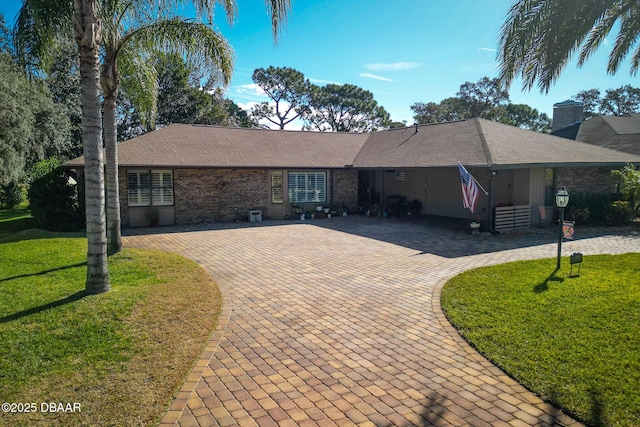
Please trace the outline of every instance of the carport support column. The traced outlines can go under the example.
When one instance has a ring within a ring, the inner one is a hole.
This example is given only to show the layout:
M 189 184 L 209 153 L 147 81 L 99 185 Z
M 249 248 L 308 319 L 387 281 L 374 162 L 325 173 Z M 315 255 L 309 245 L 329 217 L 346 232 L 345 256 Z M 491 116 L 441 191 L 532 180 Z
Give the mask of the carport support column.
M 489 183 L 487 213 L 487 219 L 488 229 L 491 233 L 495 230 L 493 220 L 494 215 L 493 212 L 493 206 L 494 204 L 493 200 L 494 186 L 494 181 L 493 177 L 494 171 L 492 166 L 489 171 L 490 172 L 489 177 L 490 182 Z
M 382 211 L 384 204 L 385 197 L 384 192 L 384 183 L 386 175 L 385 169 L 380 171 L 380 190 L 379 195 L 380 199 L 379 204 L 380 209 L 379 212 L 379 216 L 382 216 Z

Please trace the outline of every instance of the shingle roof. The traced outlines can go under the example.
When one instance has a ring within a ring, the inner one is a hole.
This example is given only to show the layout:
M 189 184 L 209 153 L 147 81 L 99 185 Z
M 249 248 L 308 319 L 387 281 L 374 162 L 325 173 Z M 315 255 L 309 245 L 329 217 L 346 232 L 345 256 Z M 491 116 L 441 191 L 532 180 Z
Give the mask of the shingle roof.
M 429 166 L 433 167 L 457 165 L 458 160 L 467 165 L 486 165 L 488 161 L 481 136 L 474 120 L 462 121 L 396 129 L 380 132 L 372 133 L 366 143 L 358 154 L 354 162 L 355 167 L 371 168 L 382 167 L 420 167 Z
M 359 168 L 440 167 L 456 166 L 458 162 L 468 166 L 490 166 L 494 168 L 565 165 L 609 165 L 640 162 L 640 156 L 625 153 L 481 119 L 471 119 L 462 121 L 420 126 L 396 129 L 367 134 L 284 131 L 178 124 L 174 124 L 119 144 L 119 165 L 130 167 L 210 167 L 305 168 L 342 168 L 348 165 Z M 78 158 L 67 162 L 68 166 L 82 166 L 84 159 Z
M 293 167 L 316 168 L 341 168 L 351 163 L 367 138 L 369 134 L 284 131 L 182 124 L 171 125 L 118 144 L 118 157 L 120 166 L 185 167 L 260 167 L 289 168 Z M 66 163 L 70 166 L 79 166 L 83 164 L 83 158 L 78 158 Z
M 482 129 L 493 164 L 499 166 L 550 165 L 604 165 L 621 164 L 640 161 L 640 157 L 614 150 L 533 131 L 524 130 L 516 127 L 482 119 L 475 119 Z
M 640 155 L 640 114 L 630 114 L 623 116 L 596 116 L 587 120 L 582 123 L 575 139 L 581 141 L 591 144 L 637 155 Z
M 461 121 L 419 126 L 417 133 L 413 127 L 373 133 L 369 138 L 356 158 L 353 166 L 365 168 L 388 167 L 424 167 L 455 166 L 458 162 L 470 166 L 493 166 L 494 168 L 533 165 L 590 164 L 621 164 L 640 161 L 640 157 L 558 137 L 528 130 L 483 119 L 472 119 Z

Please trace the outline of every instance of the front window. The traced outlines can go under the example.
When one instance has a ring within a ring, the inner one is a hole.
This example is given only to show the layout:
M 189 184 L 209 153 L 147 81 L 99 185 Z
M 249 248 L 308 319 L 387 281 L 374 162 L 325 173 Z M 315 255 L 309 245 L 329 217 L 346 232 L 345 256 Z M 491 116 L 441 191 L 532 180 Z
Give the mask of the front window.
M 173 205 L 173 175 L 171 170 L 131 170 L 127 172 L 128 206 L 162 206 Z
M 283 182 L 283 171 L 273 171 L 271 175 L 272 180 L 271 189 L 272 199 L 272 203 L 277 204 L 284 202 L 284 198 L 283 189 L 284 191 Z
M 152 204 L 155 206 L 162 206 L 173 205 L 173 189 L 172 170 L 156 171 L 151 170 L 152 199 Z
M 326 172 L 288 172 L 288 198 L 290 203 L 325 202 L 326 200 Z
M 150 206 L 150 175 L 149 171 L 129 171 L 127 175 L 128 201 L 128 206 Z

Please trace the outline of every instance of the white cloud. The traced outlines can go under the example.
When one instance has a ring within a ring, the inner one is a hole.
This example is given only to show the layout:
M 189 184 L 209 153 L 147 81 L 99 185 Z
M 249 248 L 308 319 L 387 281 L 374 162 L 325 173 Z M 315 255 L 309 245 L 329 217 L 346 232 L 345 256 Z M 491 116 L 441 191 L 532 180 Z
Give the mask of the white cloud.
M 249 83 L 251 84 L 246 84 L 242 85 L 234 86 L 233 85 L 231 89 L 234 95 L 240 97 L 247 99 L 251 99 L 262 98 L 266 97 L 265 93 L 259 86 L 254 83 Z
M 386 81 L 392 81 L 394 80 L 384 77 L 369 73 L 361 73 L 360 76 L 362 77 L 379 80 Z
M 318 79 L 313 78 L 309 78 L 309 80 L 311 83 L 323 85 L 321 84 L 337 84 L 339 85 L 340 83 L 333 81 Z
M 396 63 L 378 63 L 366 64 L 365 67 L 366 68 L 373 71 L 400 71 L 418 68 L 421 67 L 421 64 L 413 62 L 398 62 Z
M 482 47 L 478 48 L 478 50 L 479 50 L 491 52 L 496 52 L 496 50 L 494 49 Z

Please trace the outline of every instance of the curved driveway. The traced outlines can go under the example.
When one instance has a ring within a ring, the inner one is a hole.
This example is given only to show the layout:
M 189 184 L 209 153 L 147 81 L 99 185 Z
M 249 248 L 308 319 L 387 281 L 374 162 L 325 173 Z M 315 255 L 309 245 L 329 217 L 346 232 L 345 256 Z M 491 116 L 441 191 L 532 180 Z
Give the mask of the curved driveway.
M 460 338 L 440 311 L 439 292 L 445 280 L 468 268 L 516 260 L 556 256 L 555 235 L 474 236 L 417 223 L 385 221 L 361 216 L 301 222 L 270 221 L 257 224 L 212 224 L 192 227 L 133 230 L 125 240 L 125 246 L 155 248 L 179 253 L 200 263 L 219 282 L 225 303 L 218 328 L 163 420 L 162 425 L 319 426 L 340 425 L 401 426 L 420 425 L 510 426 L 525 425 L 579 425 L 573 420 L 537 398 L 481 356 Z M 579 250 L 583 254 L 640 252 L 640 235 L 586 237 L 563 245 L 565 255 Z

